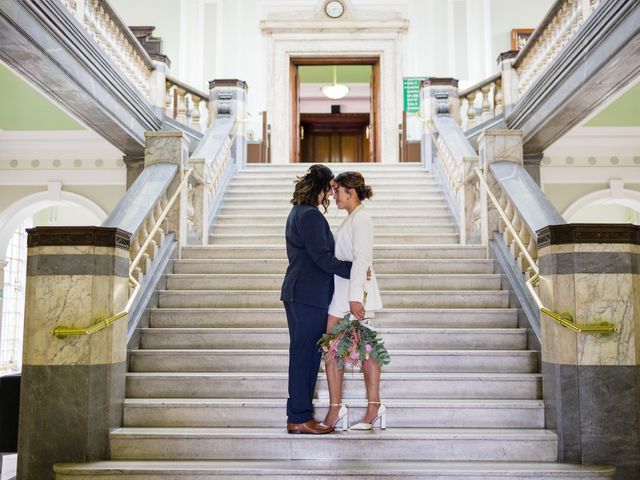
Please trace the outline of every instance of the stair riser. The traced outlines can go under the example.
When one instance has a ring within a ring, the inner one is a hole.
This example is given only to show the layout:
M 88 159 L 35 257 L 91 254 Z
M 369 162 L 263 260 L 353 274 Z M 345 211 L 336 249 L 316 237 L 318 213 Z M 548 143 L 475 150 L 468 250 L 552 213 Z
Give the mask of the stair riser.
M 407 225 L 385 225 L 376 225 L 376 234 L 406 234 L 411 233 L 428 234 L 445 233 L 453 234 L 458 231 L 455 226 L 446 224 L 440 225 L 435 224 L 431 225 L 411 224 Z M 209 233 L 216 234 L 271 234 L 284 236 L 284 225 L 265 225 L 219 224 L 215 224 Z M 339 227 L 339 222 L 330 222 L 331 227 L 334 231 Z
M 437 438 L 429 439 L 415 438 L 371 439 L 363 440 L 352 434 L 351 438 L 337 441 L 333 438 L 310 438 L 303 436 L 290 438 L 268 438 L 262 439 L 220 436 L 214 437 L 179 437 L 159 436 L 155 438 L 121 438 L 112 434 L 111 443 L 111 459 L 259 459 L 373 459 L 439 461 L 554 461 L 557 457 L 557 445 L 555 440 L 534 441 L 527 439 L 485 439 Z
M 413 235 L 388 235 L 376 234 L 374 238 L 374 242 L 379 245 L 408 244 L 422 245 L 429 244 L 457 244 L 459 237 L 457 234 L 427 234 L 421 235 L 417 234 Z M 265 235 L 216 235 L 209 235 L 209 245 L 253 245 L 257 243 L 261 245 L 278 245 L 285 249 L 285 239 L 284 234 L 272 235 L 273 236 Z
M 415 278 L 407 277 L 391 278 L 382 276 L 377 279 L 380 288 L 386 290 L 469 290 L 500 290 L 501 280 L 498 275 L 481 275 L 471 276 L 465 277 L 427 277 Z M 267 278 L 232 275 L 215 277 L 197 276 L 182 276 L 170 275 L 167 279 L 167 290 L 276 290 L 280 288 L 284 277 Z
M 318 474 L 312 471 L 302 472 L 295 468 L 295 474 L 284 470 L 279 473 L 273 474 L 266 473 L 262 470 L 245 474 L 236 469 L 228 470 L 222 467 L 217 472 L 193 473 L 194 468 L 168 468 L 152 473 L 133 473 L 126 469 L 120 468 L 115 468 L 107 473 L 100 473 L 98 479 L 103 480 L 224 480 L 228 479 L 239 480 L 293 480 L 325 480 L 329 479 L 342 480 L 402 479 L 407 478 L 414 480 L 475 480 L 546 480 L 613 480 L 613 474 L 588 474 L 581 472 L 564 474 L 546 471 L 542 465 L 539 471 L 533 471 L 506 473 L 500 469 L 492 470 L 483 467 L 478 469 L 449 472 L 446 468 L 433 473 L 425 473 L 424 469 L 419 468 L 415 470 L 402 470 L 394 469 L 389 472 L 374 471 L 369 474 L 361 474 L 353 472 L 346 472 L 339 467 L 326 473 Z M 96 480 L 94 473 L 56 473 L 55 480 Z
M 287 398 L 287 378 L 283 375 L 273 379 L 263 378 L 252 378 L 248 375 L 210 379 L 195 377 L 164 377 L 159 375 L 142 377 L 132 376 L 127 377 L 126 398 L 236 398 L 240 397 L 263 398 Z M 471 380 L 467 378 L 457 379 L 394 379 L 384 375 L 381 384 L 381 397 L 391 399 L 442 399 L 446 398 L 457 399 L 473 398 L 478 399 L 539 399 L 541 395 L 541 382 L 538 376 L 523 377 L 516 380 L 488 379 Z M 365 399 L 366 395 L 363 377 L 359 374 L 349 374 L 345 376 L 343 395 L 345 399 Z M 315 389 L 319 398 L 328 398 L 327 383 L 322 373 Z
M 287 373 L 289 357 L 287 353 L 263 355 L 255 355 L 224 353 L 210 353 L 194 354 L 161 352 L 152 354 L 143 352 L 133 352 L 130 372 L 255 372 Z M 484 373 L 535 373 L 537 366 L 535 353 L 524 355 L 474 355 L 472 351 L 462 355 L 443 355 L 431 354 L 422 356 L 410 355 L 402 355 L 401 351 L 391 352 L 393 360 L 383 371 L 391 373 L 397 372 L 406 373 L 418 372 L 449 373 L 479 372 Z
M 263 195 L 276 195 L 285 198 L 292 196 L 294 189 L 293 181 L 289 184 L 285 183 L 269 185 L 251 185 L 245 184 L 239 185 L 233 184 L 226 190 L 226 194 L 243 194 L 249 192 L 257 192 Z M 391 195 L 395 192 L 401 190 L 413 193 L 417 193 L 430 196 L 435 196 L 442 195 L 442 189 L 436 184 L 426 184 L 406 183 L 402 185 L 382 185 L 372 186 L 374 196 L 378 194 L 384 194 Z
M 380 205 L 397 204 L 401 202 L 408 205 L 414 205 L 418 203 L 432 205 L 448 205 L 445 197 L 441 194 L 427 194 L 419 192 L 409 191 L 400 191 L 396 192 L 383 192 L 375 195 L 370 199 L 366 200 L 365 205 L 369 206 Z M 238 205 L 247 205 L 254 206 L 258 204 L 273 204 L 282 206 L 286 205 L 291 207 L 290 195 L 268 194 L 260 191 L 256 190 L 239 193 L 230 193 L 225 196 L 223 201 L 225 205 L 231 206 Z
M 516 310 L 494 310 L 478 309 L 466 311 L 457 310 L 393 311 L 386 310 L 376 313 L 375 323 L 380 328 L 414 328 L 418 327 L 427 328 L 435 327 L 446 328 L 514 328 L 517 324 Z M 255 313 L 250 310 L 174 310 L 152 309 L 150 315 L 150 327 L 169 328 L 175 327 L 188 328 L 205 328 L 209 327 L 228 328 L 250 328 L 258 325 L 265 327 L 286 328 L 287 324 L 284 308 L 279 310 L 256 311 Z
M 280 225 L 284 228 L 289 211 L 276 212 L 262 211 L 257 214 L 255 209 L 245 209 L 236 211 L 231 214 L 226 214 L 222 212 L 216 219 L 216 224 L 222 224 L 226 225 L 235 224 L 251 224 L 249 223 Z M 433 224 L 450 223 L 452 220 L 451 214 L 447 211 L 443 210 L 438 212 L 417 212 L 413 215 L 398 211 L 396 215 L 387 215 L 386 211 L 384 216 L 373 213 L 371 216 L 375 230 L 377 224 L 404 224 L 411 223 L 427 225 Z M 338 216 L 334 216 L 332 223 L 339 224 L 346 216 L 341 214 Z
M 382 292 L 383 305 L 387 308 L 493 308 L 508 307 L 508 292 L 402 292 L 396 293 Z M 262 293 L 258 292 L 224 292 L 218 291 L 214 292 L 196 291 L 189 292 L 175 291 L 160 291 L 159 296 L 159 307 L 164 308 L 188 307 L 195 308 L 209 308 L 213 307 L 222 308 L 275 308 L 283 305 L 279 298 L 279 292 Z
M 211 405 L 175 407 L 168 403 L 151 406 L 124 406 L 124 427 L 236 427 L 282 427 L 286 422 L 285 401 L 278 405 L 253 407 L 247 405 L 225 406 Z M 491 407 L 479 408 L 451 407 L 441 407 L 436 408 L 416 407 L 389 408 L 387 418 L 388 428 L 544 428 L 544 408 Z M 355 423 L 364 416 L 365 409 L 349 407 L 350 424 Z M 327 407 L 315 407 L 314 412 L 316 417 L 323 418 L 327 411 Z
M 438 188 L 438 182 L 432 178 L 416 177 L 411 176 L 397 177 L 390 176 L 385 178 L 365 178 L 367 185 L 371 186 L 374 192 L 378 189 L 384 189 L 388 190 L 394 187 L 405 187 L 418 188 L 425 187 Z M 257 178 L 253 179 L 247 178 L 237 178 L 232 181 L 233 187 L 255 188 L 270 187 L 289 187 L 293 190 L 295 180 L 295 176 L 284 178 Z
M 384 274 L 489 274 L 494 273 L 494 263 L 489 260 L 428 260 L 396 261 L 374 259 L 373 267 L 377 275 Z M 227 273 L 244 274 L 284 274 L 288 263 L 286 259 L 276 260 L 278 259 L 256 261 L 246 260 L 220 260 L 211 261 L 182 261 L 178 260 L 174 262 L 174 274 L 223 274 Z
M 375 260 L 392 259 L 408 260 L 413 259 L 484 259 L 484 250 L 479 248 L 462 248 L 454 246 L 442 246 L 423 249 L 414 247 L 402 248 L 397 248 L 374 247 L 373 255 Z M 286 259 L 286 251 L 282 248 L 277 247 L 267 248 L 262 248 L 258 246 L 235 248 L 223 248 L 207 246 L 208 247 L 187 247 L 182 250 L 182 259 L 223 259 L 228 260 L 232 258 L 253 259 Z
M 390 349 L 467 349 L 498 350 L 521 349 L 526 348 L 526 330 L 502 331 L 483 330 L 476 332 L 472 330 L 464 330 L 460 332 L 451 330 L 446 333 L 428 331 L 424 333 L 414 333 L 385 331 L 380 334 L 386 347 Z M 206 330 L 193 333 L 184 333 L 170 330 L 162 331 L 155 329 L 148 329 L 143 331 L 141 338 L 141 348 L 150 349 L 253 349 L 280 349 L 289 347 L 289 336 L 287 331 L 274 333 L 270 331 L 251 333 L 245 333 L 223 334 L 213 331 L 209 334 Z

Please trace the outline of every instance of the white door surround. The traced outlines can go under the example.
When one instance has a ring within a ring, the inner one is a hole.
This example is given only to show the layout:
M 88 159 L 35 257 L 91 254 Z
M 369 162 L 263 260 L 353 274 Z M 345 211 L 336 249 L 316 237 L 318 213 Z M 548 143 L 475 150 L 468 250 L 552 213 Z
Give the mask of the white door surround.
M 271 157 L 273 163 L 288 163 L 290 158 L 292 124 L 290 67 L 291 57 L 380 57 L 379 100 L 380 109 L 381 161 L 385 163 L 398 163 L 398 125 L 401 121 L 402 103 L 402 43 L 408 28 L 408 20 L 402 18 L 398 11 L 387 12 L 359 10 L 355 9 L 346 0 L 344 15 L 337 19 L 330 19 L 323 12 L 324 2 L 320 2 L 315 10 L 307 9 L 270 14 L 267 20 L 261 22 L 262 33 L 267 36 L 267 109 L 271 126 Z

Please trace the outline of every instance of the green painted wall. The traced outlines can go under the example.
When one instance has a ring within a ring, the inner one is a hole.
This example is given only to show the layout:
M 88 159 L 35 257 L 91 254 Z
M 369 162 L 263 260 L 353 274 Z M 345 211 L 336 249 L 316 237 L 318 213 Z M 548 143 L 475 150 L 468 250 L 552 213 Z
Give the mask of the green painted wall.
M 371 75 L 372 67 L 368 65 L 342 65 L 337 67 L 336 77 L 338 83 L 369 83 Z M 328 84 L 333 83 L 333 66 L 300 66 L 299 71 L 300 83 L 315 83 Z
M 4 65 L 0 63 L 0 106 L 0 129 L 10 131 L 67 130 L 86 130 L 83 126 L 26 82 L 19 77 Z
M 635 127 L 640 126 L 640 83 L 633 87 L 601 112 L 584 125 L 587 127 Z

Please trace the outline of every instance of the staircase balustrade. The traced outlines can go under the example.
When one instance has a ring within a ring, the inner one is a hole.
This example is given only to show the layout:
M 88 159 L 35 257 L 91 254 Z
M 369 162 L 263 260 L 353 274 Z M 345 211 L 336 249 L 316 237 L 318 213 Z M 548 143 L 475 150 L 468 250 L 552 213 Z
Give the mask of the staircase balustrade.
M 166 76 L 165 103 L 165 114 L 183 124 L 187 125 L 195 130 L 203 133 L 209 125 L 209 116 L 207 107 L 209 100 L 209 95 L 187 85 L 172 77 Z
M 501 75 L 498 73 L 481 82 L 466 89 L 459 91 L 459 98 L 463 101 L 460 108 L 461 120 L 461 125 L 464 130 L 468 130 L 503 113 L 503 105 L 502 82 Z
M 153 103 L 151 84 L 151 75 L 155 68 L 153 61 L 130 30 L 123 21 L 111 7 L 106 0 L 62 0 L 62 2 L 120 70 L 145 96 L 149 100 Z
M 520 97 L 531 86 L 542 72 L 551 64 L 580 27 L 589 17 L 599 4 L 599 0 L 557 0 L 539 26 L 529 39 L 515 60 L 514 64 L 518 77 L 518 93 Z

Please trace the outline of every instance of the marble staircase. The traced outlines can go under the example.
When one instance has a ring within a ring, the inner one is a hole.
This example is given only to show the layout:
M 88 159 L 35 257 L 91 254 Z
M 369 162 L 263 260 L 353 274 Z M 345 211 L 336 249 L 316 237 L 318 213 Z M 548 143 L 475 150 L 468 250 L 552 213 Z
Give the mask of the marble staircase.
M 374 267 L 380 283 L 385 310 L 376 314 L 375 322 L 393 358 L 382 374 L 381 395 L 388 409 L 387 429 L 370 432 L 339 432 L 319 437 L 286 434 L 285 404 L 287 395 L 288 335 L 279 290 L 286 264 L 283 232 L 295 175 L 303 172 L 304 165 L 257 165 L 246 168 L 233 179 L 206 246 L 185 246 L 158 296 L 158 305 L 150 310 L 150 326 L 142 330 L 140 350 L 133 351 L 127 380 L 123 427 L 111 433 L 111 460 L 84 464 L 56 464 L 57 480 L 132 480 L 281 479 L 347 479 L 402 478 L 429 479 L 611 479 L 612 468 L 558 464 L 556 434 L 544 428 L 544 408 L 537 353 L 527 348 L 527 331 L 518 327 L 517 315 L 484 247 L 459 245 L 456 229 L 437 181 L 418 165 L 335 165 L 335 171 L 358 168 L 375 190 L 368 207 L 374 221 L 376 239 Z M 360 420 L 366 406 L 363 380 L 359 371 L 345 374 L 344 402 L 351 408 L 352 424 Z M 325 377 L 321 370 L 317 388 L 316 417 L 322 418 L 329 403 Z M 344 215 L 332 206 L 327 216 L 333 228 L 339 224 Z

